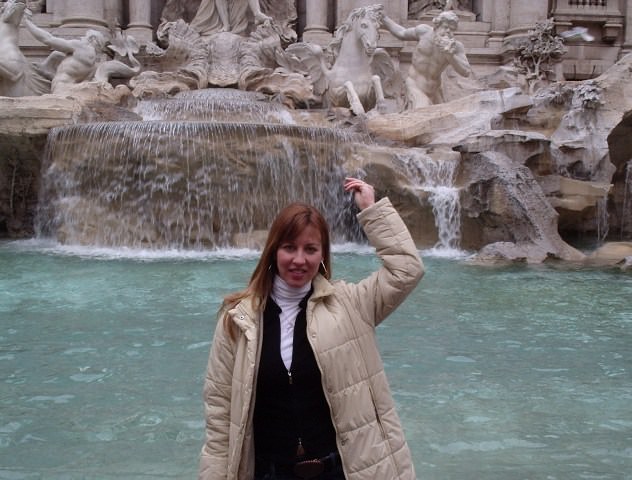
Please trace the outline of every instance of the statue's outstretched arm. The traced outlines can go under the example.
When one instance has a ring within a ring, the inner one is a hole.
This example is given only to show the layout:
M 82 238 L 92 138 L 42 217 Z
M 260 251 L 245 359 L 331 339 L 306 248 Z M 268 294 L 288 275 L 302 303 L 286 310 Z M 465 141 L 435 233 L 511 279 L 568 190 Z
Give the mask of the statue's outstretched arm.
M 71 42 L 65 39 L 56 37 L 51 34 L 47 31 L 35 25 L 29 17 L 25 17 L 24 22 L 29 32 L 39 41 L 47 45 L 53 49 L 68 53 L 73 53 L 74 48 Z
M 392 34 L 397 38 L 401 40 L 417 40 L 419 36 L 416 28 L 406 28 L 400 25 L 385 14 L 382 19 L 382 23 L 385 28 Z

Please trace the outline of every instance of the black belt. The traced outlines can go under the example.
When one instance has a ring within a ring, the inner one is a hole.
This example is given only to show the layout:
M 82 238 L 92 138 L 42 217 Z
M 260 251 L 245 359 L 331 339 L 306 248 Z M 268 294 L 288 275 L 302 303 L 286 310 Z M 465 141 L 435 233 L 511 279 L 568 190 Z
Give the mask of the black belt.
M 302 461 L 294 463 L 267 461 L 263 459 L 257 459 L 257 474 L 262 473 L 276 473 L 286 475 L 293 475 L 302 479 L 310 479 L 315 478 L 324 473 L 329 472 L 340 466 L 340 457 L 338 452 L 333 452 L 324 457 Z

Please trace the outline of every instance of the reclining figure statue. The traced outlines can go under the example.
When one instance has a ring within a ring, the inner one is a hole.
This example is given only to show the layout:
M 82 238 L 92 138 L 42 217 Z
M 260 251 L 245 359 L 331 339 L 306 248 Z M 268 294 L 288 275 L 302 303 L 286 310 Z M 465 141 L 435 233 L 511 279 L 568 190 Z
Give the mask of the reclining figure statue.
M 25 12 L 26 6 L 24 0 L 9 0 L 0 7 L 0 96 L 16 97 L 48 93 L 50 89 L 50 81 L 36 69 L 34 65 L 27 60 L 19 48 L 19 27 Z

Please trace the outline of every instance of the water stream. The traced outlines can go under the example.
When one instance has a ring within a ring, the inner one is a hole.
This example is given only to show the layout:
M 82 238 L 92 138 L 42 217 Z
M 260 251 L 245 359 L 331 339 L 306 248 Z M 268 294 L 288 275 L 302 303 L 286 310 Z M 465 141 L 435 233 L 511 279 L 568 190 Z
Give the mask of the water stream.
M 409 154 L 401 159 L 406 165 L 413 182 L 420 192 L 427 194 L 427 201 L 431 203 L 438 235 L 438 241 L 434 248 L 450 251 L 459 251 L 461 234 L 460 236 L 461 220 L 459 190 L 455 185 L 455 180 L 459 165 L 458 160 L 448 159 L 439 160 L 431 158 L 421 150 L 410 149 Z
M 27 241 L 0 245 L 0 479 L 98 480 L 195 479 L 204 426 L 201 398 L 202 380 L 215 321 L 214 314 L 221 296 L 244 286 L 254 265 L 257 252 L 242 250 L 199 251 L 103 249 Z M 427 274 L 418 288 L 378 330 L 378 339 L 419 478 L 430 480 L 588 479 L 627 480 L 632 467 L 632 277 L 617 271 L 529 266 L 479 268 L 454 259 L 426 258 Z M 376 268 L 377 262 L 365 246 L 336 246 L 333 277 L 357 280 Z
M 36 228 L 40 237 L 53 236 L 64 244 L 104 247 L 171 249 L 204 249 L 247 244 L 270 225 L 276 212 L 292 201 L 305 201 L 324 212 L 336 241 L 352 241 L 361 238 L 358 229 L 350 229 L 353 219 L 349 209 L 351 198 L 340 189 L 345 173 L 342 166 L 355 147 L 369 142 L 368 136 L 345 129 L 297 125 L 282 104 L 261 100 L 261 94 L 230 89 L 206 89 L 193 92 L 183 92 L 174 98 L 141 101 L 135 110 L 138 120 L 91 123 L 55 128 L 49 132 Z
M 250 123 L 187 121 L 129 121 L 94 123 L 53 129 L 49 134 L 37 229 L 41 236 L 55 236 L 64 243 L 99 246 L 145 248 L 211 248 L 235 244 L 235 236 L 267 229 L 275 213 L 289 202 L 300 200 L 315 205 L 324 213 L 337 239 L 350 240 L 346 213 L 349 200 L 340 187 L 345 174 L 341 167 L 359 136 L 342 130 L 271 123 Z
M 626 232 L 632 231 L 632 159 L 626 163 L 626 172 L 623 197 L 621 219 L 621 239 L 625 239 Z
M 295 123 L 288 110 L 279 103 L 265 101 L 266 95 L 251 92 L 222 88 L 210 88 L 206 89 L 180 92 L 175 97 L 166 99 L 147 99 L 140 102 L 134 111 L 146 121 L 173 120 L 182 120 L 251 123 L 275 123 L 291 124 Z
M 609 217 L 607 203 L 608 205 L 608 199 L 606 195 L 605 197 L 598 199 L 596 205 L 596 211 L 597 219 L 596 217 L 597 231 L 597 241 L 598 245 L 603 244 L 608 235 L 609 231 Z

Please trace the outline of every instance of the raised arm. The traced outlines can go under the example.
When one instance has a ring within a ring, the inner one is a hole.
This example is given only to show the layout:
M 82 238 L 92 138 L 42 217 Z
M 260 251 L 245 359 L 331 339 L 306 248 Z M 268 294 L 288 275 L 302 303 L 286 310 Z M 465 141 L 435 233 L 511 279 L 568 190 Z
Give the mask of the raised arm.
M 73 53 L 74 49 L 72 41 L 56 37 L 51 34 L 47 31 L 35 25 L 29 16 L 25 15 L 24 19 L 24 23 L 28 31 L 32 34 L 34 38 L 55 50 L 61 51 L 65 53 Z
M 425 27 L 425 25 L 420 25 L 416 27 L 406 28 L 398 24 L 388 16 L 384 15 L 382 21 L 384 27 L 392 34 L 397 38 L 401 40 L 418 40 L 422 31 L 419 31 L 420 28 Z
M 354 200 L 358 208 L 362 210 L 374 204 L 375 200 L 374 188 L 365 182 L 357 178 L 347 177 L 344 183 L 344 187 L 345 191 L 354 193 Z
M 361 210 L 357 217 L 371 245 L 375 248 L 382 265 L 378 270 L 358 283 L 346 285 L 347 293 L 355 308 L 362 313 L 362 318 L 373 325 L 377 325 L 401 304 L 423 276 L 424 268 L 413 240 L 406 226 L 388 198 L 383 198 L 375 203 L 373 187 L 359 179 L 347 178 L 344 186 L 346 191 L 353 191 L 356 203 Z

